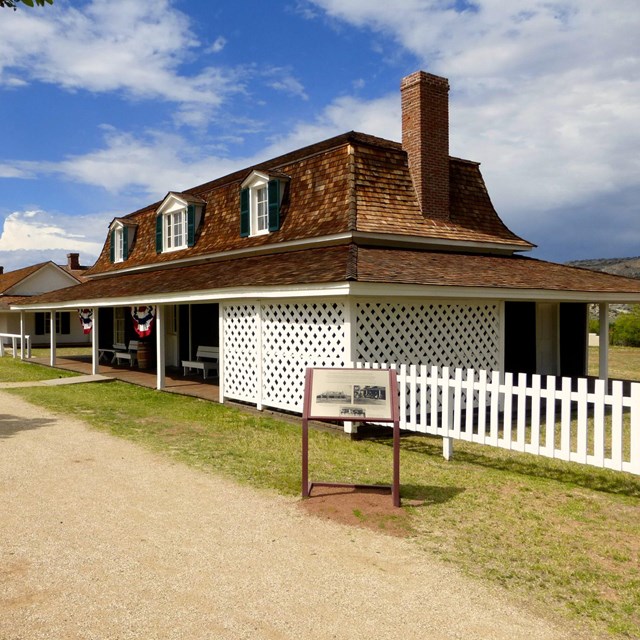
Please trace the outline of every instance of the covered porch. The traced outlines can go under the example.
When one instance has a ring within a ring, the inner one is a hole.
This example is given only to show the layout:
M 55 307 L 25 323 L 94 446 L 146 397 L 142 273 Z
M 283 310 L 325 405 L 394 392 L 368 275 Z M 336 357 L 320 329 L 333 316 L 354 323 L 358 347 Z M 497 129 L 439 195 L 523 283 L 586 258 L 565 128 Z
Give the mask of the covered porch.
M 215 379 L 202 380 L 202 376 L 193 375 L 184 376 L 181 369 L 171 367 L 166 369 L 164 391 L 195 397 L 214 402 L 220 402 L 219 385 Z M 100 374 L 125 382 L 149 388 L 157 388 L 157 372 L 153 369 L 142 370 L 138 368 L 119 365 L 100 364 Z M 84 355 L 65 355 L 64 351 L 56 356 L 55 368 L 61 369 L 87 375 L 93 373 L 93 367 L 91 353 Z M 52 366 L 49 357 L 32 357 L 29 361 L 47 366 Z

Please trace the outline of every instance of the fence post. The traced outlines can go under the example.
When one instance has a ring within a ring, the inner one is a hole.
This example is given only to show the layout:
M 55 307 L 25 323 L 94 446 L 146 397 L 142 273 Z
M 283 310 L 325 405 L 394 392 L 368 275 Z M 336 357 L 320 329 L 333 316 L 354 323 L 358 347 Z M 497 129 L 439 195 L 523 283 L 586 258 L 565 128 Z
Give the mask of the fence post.
M 444 459 L 448 461 L 452 459 L 453 455 L 453 439 L 449 437 L 443 437 L 443 455 Z
M 454 408 L 452 400 L 452 390 L 450 384 L 450 378 L 449 367 L 442 367 L 442 414 L 443 448 L 443 456 L 446 461 L 451 460 L 453 456 L 453 439 L 447 435 L 450 431 L 453 425 L 454 413 L 453 415 Z
M 640 475 L 640 383 L 631 383 L 631 390 L 630 425 L 630 469 L 631 473 Z

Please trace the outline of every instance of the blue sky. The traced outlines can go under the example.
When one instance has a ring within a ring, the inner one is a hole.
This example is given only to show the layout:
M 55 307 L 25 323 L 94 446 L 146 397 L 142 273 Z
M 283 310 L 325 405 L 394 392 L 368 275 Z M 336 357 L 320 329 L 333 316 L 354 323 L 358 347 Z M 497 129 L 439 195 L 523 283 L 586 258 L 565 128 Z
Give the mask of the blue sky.
M 170 190 L 186 189 L 273 156 L 353 129 L 400 141 L 399 79 L 420 68 L 450 79 L 451 155 L 479 161 L 496 210 L 512 230 L 539 246 L 533 256 L 553 260 L 640 255 L 640 50 L 637 45 L 640 22 L 637 0 L 393 0 L 219 0 L 56 0 L 52 7 L 0 11 L 0 263 L 6 271 L 49 259 L 64 264 L 67 252 L 80 251 L 82 263 L 92 264 L 102 246 L 110 220 L 160 199 Z

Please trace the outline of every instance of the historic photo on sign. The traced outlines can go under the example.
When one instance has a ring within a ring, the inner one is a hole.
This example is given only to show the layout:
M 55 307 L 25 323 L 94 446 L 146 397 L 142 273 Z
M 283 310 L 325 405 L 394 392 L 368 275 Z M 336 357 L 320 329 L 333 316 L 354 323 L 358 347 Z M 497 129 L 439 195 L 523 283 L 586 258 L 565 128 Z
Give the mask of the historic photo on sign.
M 355 369 L 314 369 L 312 379 L 310 417 L 333 417 L 345 420 L 392 420 L 390 396 L 390 378 L 388 370 Z

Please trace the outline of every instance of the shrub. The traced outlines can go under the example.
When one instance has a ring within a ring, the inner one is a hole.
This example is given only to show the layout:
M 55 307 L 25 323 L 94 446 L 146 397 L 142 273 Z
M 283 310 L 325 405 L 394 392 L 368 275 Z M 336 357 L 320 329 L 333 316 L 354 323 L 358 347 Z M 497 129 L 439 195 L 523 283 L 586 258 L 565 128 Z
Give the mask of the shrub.
M 612 345 L 621 346 L 625 346 L 640 347 L 640 305 L 634 305 L 630 313 L 620 314 L 611 325 L 610 330 L 610 341 Z

